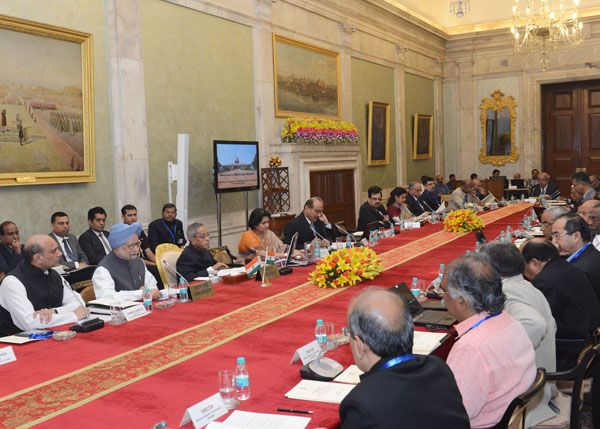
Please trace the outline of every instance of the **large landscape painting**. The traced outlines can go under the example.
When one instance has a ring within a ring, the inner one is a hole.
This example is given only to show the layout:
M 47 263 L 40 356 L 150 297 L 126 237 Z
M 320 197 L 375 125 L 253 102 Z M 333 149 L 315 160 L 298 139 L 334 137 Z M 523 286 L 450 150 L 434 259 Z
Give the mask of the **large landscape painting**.
M 2 57 L 0 76 L 0 184 L 6 185 L 44 183 L 54 183 L 93 180 L 95 175 L 93 163 L 93 110 L 91 106 L 93 95 L 91 88 L 91 36 L 56 28 L 0 16 L 0 50 Z
M 339 83 L 339 53 L 323 49 L 279 36 L 273 35 L 276 117 L 288 117 L 297 115 L 341 119 L 341 101 Z

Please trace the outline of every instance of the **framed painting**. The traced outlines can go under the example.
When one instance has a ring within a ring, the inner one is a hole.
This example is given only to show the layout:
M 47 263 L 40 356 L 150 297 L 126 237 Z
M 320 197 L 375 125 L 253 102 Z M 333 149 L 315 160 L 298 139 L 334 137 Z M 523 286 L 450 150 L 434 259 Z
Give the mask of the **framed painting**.
M 317 117 L 341 120 L 340 65 L 339 53 L 296 41 L 273 34 L 273 41 L 275 102 L 275 117 L 304 116 Z
M 416 114 L 414 118 L 413 141 L 413 159 L 427 159 L 432 157 L 433 118 L 433 116 L 431 115 Z
M 93 80 L 92 35 L 49 25 L 0 15 L 0 51 L 3 55 L 0 77 L 0 186 L 85 182 L 96 181 L 95 160 L 94 101 Z
M 371 101 L 369 104 L 368 115 L 368 142 L 367 146 L 368 160 L 368 165 L 384 165 L 389 163 L 389 140 L 390 118 L 390 104 Z

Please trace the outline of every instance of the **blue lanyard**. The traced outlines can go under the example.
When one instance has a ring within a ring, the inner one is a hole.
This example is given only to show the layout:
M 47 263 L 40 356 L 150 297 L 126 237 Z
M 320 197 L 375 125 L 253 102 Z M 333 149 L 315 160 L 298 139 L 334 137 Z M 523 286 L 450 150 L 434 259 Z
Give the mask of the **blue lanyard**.
M 175 237 L 176 231 L 176 223 L 174 223 L 174 231 L 172 232 L 169 227 L 168 227 L 164 221 L 164 219 L 161 219 L 161 221 L 171 236 L 173 240 L 173 243 L 176 243 Z
M 491 314 L 482 319 L 478 322 L 469 328 L 465 333 L 461 335 L 461 337 L 465 335 L 470 331 L 476 328 L 484 322 L 489 319 L 497 316 L 501 314 L 501 312 L 496 313 L 492 314 Z
M 381 370 L 386 369 L 406 361 L 414 360 L 415 359 L 415 355 L 411 354 L 406 354 L 408 355 L 404 355 L 396 357 L 388 361 L 377 370 Z
M 591 243 L 589 243 L 587 244 L 581 248 L 575 253 L 568 258 L 568 261 L 572 263 L 577 259 L 580 255 Z

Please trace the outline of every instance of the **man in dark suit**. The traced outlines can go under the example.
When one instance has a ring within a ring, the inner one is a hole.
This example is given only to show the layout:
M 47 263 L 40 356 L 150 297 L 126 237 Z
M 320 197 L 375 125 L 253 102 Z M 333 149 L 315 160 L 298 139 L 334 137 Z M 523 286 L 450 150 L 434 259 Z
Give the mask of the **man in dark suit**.
M 439 198 L 435 193 L 435 180 L 431 177 L 427 176 L 423 178 L 422 183 L 424 190 L 419 199 L 425 211 L 433 212 L 439 208 L 440 202 Z
M 368 190 L 368 201 L 361 206 L 359 210 L 359 217 L 357 226 L 357 230 L 361 231 L 365 231 L 370 223 L 377 222 L 381 222 L 383 227 L 389 225 L 389 217 L 386 211 L 382 205 L 382 189 L 378 186 L 371 186 Z
M 361 377 L 361 381 L 341 402 L 339 410 L 342 429 L 363 428 L 391 428 L 395 427 L 412 428 L 469 428 L 469 420 L 455 379 L 449 367 L 440 359 L 434 356 L 412 355 L 414 328 L 411 315 L 401 298 L 392 292 L 381 289 L 369 289 L 356 297 L 348 307 L 347 324 L 350 336 L 350 347 L 356 364 L 364 373 Z M 435 413 L 423 406 L 424 402 L 435 404 Z
M 197 277 L 208 277 L 210 273 L 223 269 L 230 268 L 222 262 L 216 262 L 208 250 L 210 247 L 210 240 L 208 231 L 201 223 L 193 223 L 187 227 L 187 235 L 191 245 L 186 247 L 179 257 L 176 264 L 176 269 L 188 282 L 193 280 Z
M 520 249 L 526 262 L 525 276 L 537 288 L 543 293 L 547 300 L 557 324 L 556 339 L 586 339 L 600 323 L 600 304 L 585 273 L 577 267 L 561 258 L 557 249 L 552 243 L 542 238 L 529 239 Z M 557 370 L 562 371 L 575 366 L 581 348 L 562 345 L 557 343 Z
M 590 228 L 584 219 L 579 215 L 572 213 L 565 213 L 557 218 L 552 227 L 552 242 L 557 248 L 560 254 L 568 255 L 567 261 L 571 263 L 585 272 L 600 303 L 600 252 L 591 243 L 592 238 Z
M 539 183 L 533 186 L 531 192 L 531 197 L 539 197 L 542 195 L 546 195 L 547 198 L 554 199 L 558 198 L 560 196 L 560 192 L 559 187 L 556 183 L 550 182 L 550 178 L 549 173 L 543 172 L 539 174 L 538 179 Z
M 148 242 L 150 250 L 154 253 L 156 253 L 156 247 L 160 244 L 167 243 L 174 244 L 182 248 L 186 245 L 186 240 L 184 234 L 182 221 L 176 219 L 177 213 L 177 209 L 175 205 L 167 202 L 162 209 L 162 217 L 151 222 L 148 227 Z
M 425 205 L 421 203 L 420 198 L 423 191 L 423 187 L 421 183 L 417 182 L 411 182 L 409 185 L 408 194 L 405 201 L 410 211 L 416 216 L 423 214 L 427 210 Z
M 109 232 L 104 230 L 107 216 L 105 210 L 101 207 L 93 207 L 88 212 L 88 219 L 89 229 L 79 236 L 79 244 L 92 265 L 98 265 L 101 260 L 112 250 L 108 240 Z
M 0 283 L 6 275 L 24 261 L 24 258 L 22 252 L 24 248 L 23 244 L 21 244 L 19 232 L 17 225 L 11 221 L 6 221 L 0 224 Z
M 336 233 L 324 213 L 324 205 L 323 200 L 319 197 L 313 197 L 305 202 L 303 212 L 287 224 L 283 231 L 283 242 L 289 245 L 294 234 L 298 231 L 298 238 L 296 244 L 296 249 L 303 249 L 304 243 L 317 239 L 320 243 L 320 246 L 327 247 L 331 242 L 335 241 Z
M 59 260 L 59 265 L 63 265 L 68 267 L 71 269 L 80 268 L 89 264 L 89 260 L 80 246 L 75 235 L 69 233 L 70 229 L 69 216 L 63 212 L 54 212 L 51 217 L 51 225 L 52 231 L 49 235 L 56 241 L 62 254 Z

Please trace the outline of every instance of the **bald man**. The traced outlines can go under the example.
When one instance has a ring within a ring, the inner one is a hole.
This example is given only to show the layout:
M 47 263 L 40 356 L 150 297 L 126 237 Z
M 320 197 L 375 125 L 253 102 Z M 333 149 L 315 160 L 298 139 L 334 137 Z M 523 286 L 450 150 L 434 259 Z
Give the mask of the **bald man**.
M 23 251 L 24 262 L 12 271 L 4 280 L 0 289 L 0 336 L 10 335 L 23 331 L 35 329 L 43 329 L 75 322 L 88 316 L 84 307 L 85 303 L 79 294 L 71 290 L 69 284 L 55 271 L 50 268 L 56 266 L 62 254 L 55 240 L 47 235 L 33 235 L 25 244 Z
M 560 196 L 560 192 L 559 187 L 556 183 L 550 182 L 550 176 L 547 172 L 543 172 L 539 174 L 538 179 L 539 183 L 533 186 L 531 192 L 531 197 L 539 197 L 542 195 L 546 195 L 547 198 L 554 199 L 558 198 Z
M 340 405 L 340 417 L 343 429 L 362 428 L 387 428 L 400 426 L 407 428 L 442 427 L 447 428 L 469 428 L 469 420 L 453 375 L 448 366 L 436 356 L 412 355 L 414 327 L 410 313 L 399 296 L 390 291 L 378 288 L 371 288 L 358 295 L 350 304 L 347 315 L 347 326 L 349 330 L 351 351 L 358 368 L 365 372 L 361 377 L 361 381 L 344 399 Z M 435 413 L 422 405 L 426 403 L 435 404 Z
M 470 179 L 467 179 L 462 182 L 461 186 L 453 191 L 448 202 L 448 209 L 453 210 L 460 209 L 464 204 L 471 203 L 475 201 L 472 195 L 472 193 L 474 186 Z

